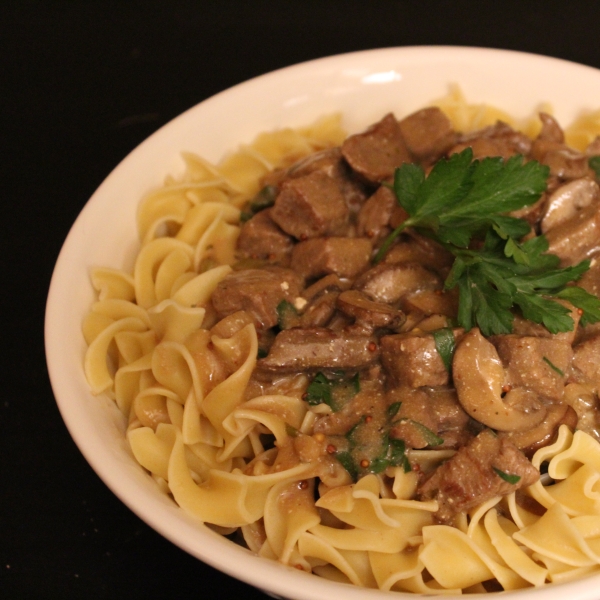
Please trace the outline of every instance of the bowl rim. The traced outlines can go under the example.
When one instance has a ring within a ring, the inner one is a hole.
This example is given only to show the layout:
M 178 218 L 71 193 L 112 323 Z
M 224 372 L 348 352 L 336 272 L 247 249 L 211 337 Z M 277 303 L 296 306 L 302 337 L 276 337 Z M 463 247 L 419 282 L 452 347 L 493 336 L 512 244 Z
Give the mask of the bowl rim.
M 343 592 L 351 600 L 362 598 L 413 598 L 421 595 L 344 586 L 318 577 L 309 577 L 295 569 L 258 557 L 200 524 L 193 524 L 186 515 L 183 519 L 179 507 L 165 505 L 162 498 L 150 498 L 142 503 L 131 494 L 137 487 L 123 486 L 122 476 L 127 467 L 116 473 L 111 469 L 119 462 L 119 454 L 123 449 L 108 449 L 94 433 L 85 402 L 78 403 L 65 387 L 72 387 L 65 379 L 64 367 L 81 360 L 81 343 L 75 348 L 64 348 L 61 330 L 69 316 L 62 303 L 65 299 L 61 287 L 70 280 L 69 261 L 82 237 L 82 224 L 115 181 L 124 175 L 133 161 L 149 153 L 167 132 L 183 126 L 191 119 L 235 97 L 271 85 L 284 79 L 290 81 L 300 78 L 308 71 L 331 72 L 352 61 L 388 61 L 392 57 L 419 64 L 434 61 L 443 55 L 445 60 L 484 62 L 495 61 L 506 62 L 523 61 L 548 69 L 559 68 L 577 72 L 577 77 L 596 77 L 600 90 L 600 70 L 568 60 L 513 50 L 465 46 L 423 45 L 362 50 L 318 58 L 278 69 L 241 82 L 206 99 L 177 116 L 161 127 L 135 148 L 113 169 L 83 207 L 72 226 L 59 253 L 49 286 L 44 323 L 46 361 L 51 384 L 60 413 L 71 436 L 89 464 L 111 491 L 133 512 L 157 532 L 187 552 L 220 571 L 272 594 L 286 595 L 294 585 L 299 594 L 298 600 L 323 600 L 331 594 Z M 582 600 L 592 600 L 595 596 L 594 583 L 600 582 L 600 574 L 567 583 L 509 592 L 511 598 L 551 600 L 566 592 Z M 112 412 L 119 409 L 101 400 L 97 405 Z M 203 541 L 212 541 L 209 551 L 203 548 Z M 289 584 L 279 581 L 284 572 Z M 190 534 L 182 541 L 180 531 Z M 196 535 L 192 535 L 192 527 L 197 527 Z M 475 598 L 489 595 L 474 594 Z

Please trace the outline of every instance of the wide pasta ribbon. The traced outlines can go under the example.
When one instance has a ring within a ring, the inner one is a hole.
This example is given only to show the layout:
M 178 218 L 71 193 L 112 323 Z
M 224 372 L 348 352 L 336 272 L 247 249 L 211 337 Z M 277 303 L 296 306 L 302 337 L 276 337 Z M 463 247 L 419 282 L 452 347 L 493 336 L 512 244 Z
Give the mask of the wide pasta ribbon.
M 519 589 L 527 586 L 527 582 L 511 569 L 493 559 L 473 540 L 467 535 L 456 528 L 444 525 L 431 525 L 423 528 L 423 548 L 420 558 L 428 571 L 441 586 L 450 589 L 464 589 L 479 583 L 495 578 L 505 590 Z
M 600 563 L 600 556 L 589 546 L 581 533 L 569 518 L 567 514 L 559 503 L 554 503 L 540 519 L 531 525 L 513 534 L 513 538 L 522 545 L 529 548 L 538 555 L 545 556 L 562 563 L 576 567 L 585 567 Z
M 371 568 L 368 555 L 366 552 L 337 549 L 325 540 L 309 532 L 305 532 L 299 536 L 298 543 L 298 548 L 301 555 L 306 557 L 317 558 L 333 566 L 346 576 L 350 582 L 355 585 L 363 587 L 376 588 L 377 584 Z
M 135 298 L 134 280 L 132 276 L 121 270 L 104 267 L 96 267 L 91 270 L 91 279 L 93 287 L 98 291 L 98 300 L 120 299 L 133 302 Z
M 193 248 L 187 244 L 175 239 L 167 237 L 161 237 L 153 240 L 142 248 L 136 260 L 134 270 L 134 279 L 136 302 L 142 307 L 148 309 L 160 302 L 171 297 L 171 292 L 178 279 L 193 268 Z
M 320 516 L 314 504 L 314 481 L 305 480 L 301 485 L 296 481 L 283 481 L 273 486 L 267 495 L 264 513 L 264 525 L 268 550 L 282 563 L 289 564 L 300 535 L 313 527 L 318 525 L 320 521 Z
M 205 317 L 206 309 L 202 307 L 190 307 L 184 306 L 170 299 L 167 299 L 148 309 L 148 313 L 152 327 L 158 339 L 168 341 L 184 342 L 191 334 L 200 328 Z
M 228 431 L 224 422 L 228 415 L 241 404 L 249 380 L 255 366 L 258 347 L 256 332 L 253 325 L 248 324 L 233 336 L 235 343 L 240 349 L 240 353 L 244 358 L 239 368 L 220 383 L 202 400 L 201 409 L 218 432 L 224 435 L 228 434 L 236 436 L 237 431 Z
M 422 573 L 424 566 L 422 562 L 419 558 L 419 552 L 411 548 L 405 552 L 387 553 L 376 551 L 369 551 L 369 558 L 371 567 L 379 588 L 385 591 L 390 590 L 395 586 L 400 583 L 418 576 Z M 398 589 L 403 589 L 401 585 Z
M 134 331 L 141 332 L 147 330 L 147 326 L 145 322 L 136 317 L 127 317 L 116 321 L 111 324 L 98 334 L 86 351 L 84 362 L 84 369 L 87 380 L 93 394 L 99 394 L 105 392 L 114 397 L 113 385 L 114 379 L 113 374 L 109 371 L 109 367 L 107 363 L 107 358 L 109 347 L 118 333 L 122 331 Z
M 192 478 L 186 458 L 183 440 L 178 432 L 169 461 L 168 472 L 169 487 L 177 503 L 188 512 L 202 521 L 226 527 L 239 527 L 253 522 L 261 518 L 264 513 L 266 499 L 270 489 L 278 482 L 285 481 L 301 480 L 306 472 L 312 468 L 309 464 L 301 464 L 290 469 L 266 475 L 250 476 L 235 471 L 230 473 L 216 470 L 211 470 L 206 481 L 198 485 Z
M 544 568 L 531 559 L 528 555 L 515 541 L 513 537 L 514 533 L 518 531 L 518 527 L 511 521 L 499 515 L 495 509 L 491 509 L 485 514 L 484 523 L 486 531 L 490 537 L 491 542 L 505 563 L 524 579 L 535 586 L 540 586 L 544 584 L 548 576 L 548 569 Z

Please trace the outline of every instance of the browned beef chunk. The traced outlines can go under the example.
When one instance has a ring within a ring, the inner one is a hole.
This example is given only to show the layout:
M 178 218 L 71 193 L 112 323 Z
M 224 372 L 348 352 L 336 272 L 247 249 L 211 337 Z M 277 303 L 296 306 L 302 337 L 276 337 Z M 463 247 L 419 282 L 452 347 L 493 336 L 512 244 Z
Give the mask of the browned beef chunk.
M 410 235 L 403 236 L 402 240 L 393 245 L 383 259 L 383 263 L 397 263 L 416 262 L 429 269 L 440 274 L 445 279 L 454 261 L 454 256 L 435 241 L 410 231 Z
M 420 486 L 417 492 L 420 499 L 436 499 L 440 505 L 436 517 L 443 522 L 453 521 L 454 516 L 496 496 L 506 495 L 516 490 L 534 484 L 539 478 L 539 473 L 520 450 L 508 440 L 497 436 L 486 428 L 472 442 L 458 450 L 454 456 L 434 471 L 433 475 Z M 504 474 L 519 477 L 515 484 L 505 480 L 495 469 Z
M 407 213 L 397 204 L 395 195 L 388 187 L 382 185 L 377 190 L 364 204 L 359 211 L 357 219 L 357 231 L 358 235 L 370 238 L 375 241 L 383 238 L 392 232 L 390 227 L 392 216 L 394 215 L 399 222 L 398 224 L 407 218 Z M 397 215 L 394 214 L 396 212 L 402 213 Z
M 431 164 L 443 156 L 456 142 L 456 135 L 447 116 L 438 107 L 429 107 L 420 110 L 399 121 L 399 126 L 403 137 L 410 152 L 417 162 L 427 165 Z
M 404 163 L 412 162 L 412 158 L 404 140 L 397 121 L 391 113 L 362 133 L 348 137 L 342 144 L 342 154 L 352 169 L 368 181 L 374 183 L 378 183 L 393 176 L 394 170 Z
M 368 195 L 364 184 L 355 178 L 342 156 L 341 150 L 338 146 L 318 152 L 303 159 L 291 166 L 287 172 L 287 178 L 295 178 L 304 176 L 314 172 L 319 171 L 324 173 L 336 181 L 349 209 L 353 212 L 356 212 L 366 199 Z
M 442 281 L 439 275 L 417 263 L 381 263 L 362 274 L 354 283 L 354 288 L 364 292 L 374 300 L 391 304 L 398 302 L 407 294 L 428 289 L 441 289 Z
M 424 390 L 430 399 L 437 425 L 437 432 L 444 440 L 440 447 L 445 448 L 454 448 L 464 445 L 473 435 L 470 425 L 472 424 L 467 414 L 459 403 L 457 393 L 453 388 L 425 388 Z
M 358 336 L 335 332 L 326 328 L 319 328 L 303 329 L 297 328 L 281 331 L 277 336 L 267 357 L 258 361 L 257 367 L 264 370 L 290 373 L 305 370 L 312 370 L 341 369 L 356 370 L 365 368 L 376 362 L 380 354 L 375 338 L 368 336 Z
M 449 384 L 449 375 L 436 348 L 433 334 L 429 333 L 416 334 L 412 333 L 403 333 L 385 336 L 381 337 L 381 362 L 388 376 L 393 384 L 415 388 L 423 386 L 442 386 Z M 462 330 L 458 329 L 454 331 L 455 338 L 461 338 Z
M 600 392 L 600 331 L 579 343 L 574 348 L 573 365 L 578 375 L 583 376 L 584 380 L 589 381 L 596 390 Z
M 286 177 L 301 177 L 317 171 L 320 171 L 334 179 L 339 176 L 342 160 L 341 151 L 339 147 L 330 148 L 311 154 L 295 163 L 287 170 Z
M 357 290 L 348 290 L 341 293 L 337 298 L 337 307 L 345 314 L 355 319 L 356 324 L 371 330 L 384 327 L 392 329 L 397 329 L 405 322 L 406 318 L 403 313 L 387 304 L 371 300 L 367 295 Z
M 232 272 L 218 284 L 212 296 L 212 303 L 219 317 L 224 317 L 240 310 L 248 312 L 254 320 L 256 327 L 260 329 L 273 327 L 278 321 L 277 307 L 282 300 L 292 302 L 299 295 L 302 284 L 300 277 L 294 272 L 288 269 L 274 267 L 269 269 L 249 269 Z
M 369 239 L 363 238 L 333 237 L 321 237 L 307 240 L 297 243 L 292 251 L 291 265 L 293 269 L 309 280 L 331 274 L 335 274 L 343 278 L 354 278 L 368 266 L 372 249 Z
M 495 125 L 487 127 L 481 130 L 465 135 L 460 138 L 459 143 L 450 150 L 451 153 L 459 152 L 470 146 L 473 151 L 474 158 L 480 158 L 500 156 L 506 159 L 518 154 L 528 155 L 531 149 L 531 140 L 525 135 L 516 131 L 505 123 L 498 121 Z
M 565 340 L 572 345 L 579 331 L 579 323 L 581 315 L 578 309 L 568 302 L 561 300 L 557 301 L 570 310 L 570 316 L 573 320 L 574 324 L 573 330 L 556 334 L 552 334 L 544 325 L 535 323 L 526 319 L 519 315 L 515 315 L 513 323 L 513 334 L 520 336 L 527 336 L 553 338 Z
M 280 229 L 271 218 L 271 209 L 267 209 L 257 213 L 241 227 L 240 234 L 237 243 L 237 247 L 241 256 L 268 260 L 284 264 L 289 262 L 291 252 L 294 242 L 292 238 Z
M 564 392 L 564 387 L 573 356 L 571 345 L 567 340 L 555 337 L 543 337 L 523 336 L 510 334 L 494 336 L 491 340 L 497 348 L 498 354 L 505 368 L 505 384 L 511 387 L 524 387 L 535 392 L 539 395 L 555 401 L 561 400 Z
M 341 234 L 346 231 L 349 212 L 339 187 L 335 180 L 321 171 L 316 171 L 305 176 L 287 180 L 282 184 L 270 216 L 284 232 L 298 239 L 305 239 L 325 235 Z
M 546 234 L 549 244 L 549 253 L 555 254 L 560 257 L 562 266 L 571 266 L 592 255 L 600 250 L 600 210 L 595 204 L 583 209 L 573 218 L 549 230 Z

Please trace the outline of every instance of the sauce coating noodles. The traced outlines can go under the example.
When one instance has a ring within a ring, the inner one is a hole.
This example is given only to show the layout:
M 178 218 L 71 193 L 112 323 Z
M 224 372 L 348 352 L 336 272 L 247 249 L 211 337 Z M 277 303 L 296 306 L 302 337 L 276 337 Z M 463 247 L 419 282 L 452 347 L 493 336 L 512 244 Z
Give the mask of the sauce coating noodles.
M 243 205 L 260 191 L 261 181 L 277 168 L 285 168 L 318 151 L 339 146 L 346 136 L 336 115 L 305 128 L 265 133 L 215 166 L 192 153 L 184 153 L 185 173 L 180 179 L 169 178 L 140 202 L 137 224 L 141 245 L 132 273 L 98 267 L 90 275 L 98 296 L 82 326 L 88 348 L 83 365 L 92 393 L 111 396 L 127 419 L 127 438 L 136 459 L 180 507 L 225 535 L 234 534 L 256 554 L 335 580 L 371 588 L 433 594 L 511 590 L 565 581 L 600 571 L 600 444 L 590 435 L 561 426 L 555 442 L 534 452 L 531 463 L 548 474 L 526 489 L 496 497 L 459 515 L 452 526 L 436 520 L 437 500 L 415 500 L 418 474 L 397 465 L 352 481 L 339 461 L 311 462 L 319 436 L 312 428 L 324 405 L 311 406 L 304 398 L 308 382 L 306 374 L 288 374 L 264 383 L 253 378 L 261 341 L 252 322 L 239 312 L 219 320 L 210 299 L 220 282 L 236 268 L 236 248 Z M 469 132 L 502 120 L 515 125 L 509 116 L 490 106 L 470 106 L 456 87 L 438 103 L 458 131 Z M 568 142 L 582 150 L 600 133 L 600 113 L 587 115 L 566 130 Z M 301 433 L 307 440 L 300 463 L 291 456 L 290 439 Z M 453 450 L 428 450 L 428 460 L 438 464 L 452 455 Z M 539 131 L 539 120 L 531 119 L 520 128 L 533 138 Z

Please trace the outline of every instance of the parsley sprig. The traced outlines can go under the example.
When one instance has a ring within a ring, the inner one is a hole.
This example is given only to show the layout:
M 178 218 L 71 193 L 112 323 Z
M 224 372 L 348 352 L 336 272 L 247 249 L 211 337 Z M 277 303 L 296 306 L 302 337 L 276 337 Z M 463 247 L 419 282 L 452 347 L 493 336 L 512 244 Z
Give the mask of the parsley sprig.
M 569 309 L 558 300 L 566 300 L 583 311 L 582 324 L 600 321 L 600 300 L 583 289 L 566 285 L 577 280 L 589 267 L 589 260 L 572 267 L 559 268 L 559 258 L 547 253 L 548 243 L 544 235 L 521 241 L 531 230 L 526 221 L 505 214 L 535 203 L 546 188 L 549 168 L 535 161 L 524 162 L 520 155 L 505 160 L 499 157 L 473 160 L 472 149 L 468 149 L 438 161 L 427 177 L 420 166 L 406 163 L 396 170 L 393 187 L 399 204 L 405 209 L 409 216 L 384 242 L 375 258 L 376 263 L 381 260 L 400 233 L 410 227 L 436 240 L 455 256 L 455 260 L 445 284 L 446 289 L 459 288 L 458 324 L 467 329 L 477 325 L 484 335 L 511 333 L 514 316 L 512 310 L 517 306 L 526 319 L 542 324 L 552 333 L 571 331 L 574 326 Z

